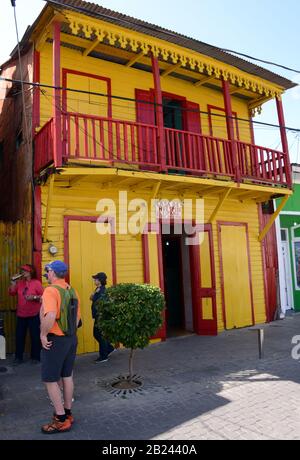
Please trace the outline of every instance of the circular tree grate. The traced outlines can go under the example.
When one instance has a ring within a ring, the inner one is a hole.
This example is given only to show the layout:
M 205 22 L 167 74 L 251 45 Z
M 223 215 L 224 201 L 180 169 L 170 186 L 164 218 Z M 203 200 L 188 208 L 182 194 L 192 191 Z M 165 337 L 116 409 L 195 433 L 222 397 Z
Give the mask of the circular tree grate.
M 113 381 L 106 385 L 106 389 L 115 396 L 125 397 L 132 394 L 137 393 L 142 393 L 143 383 L 142 377 L 134 374 L 130 383 L 128 379 L 130 377 L 126 375 L 121 375 L 114 379 Z

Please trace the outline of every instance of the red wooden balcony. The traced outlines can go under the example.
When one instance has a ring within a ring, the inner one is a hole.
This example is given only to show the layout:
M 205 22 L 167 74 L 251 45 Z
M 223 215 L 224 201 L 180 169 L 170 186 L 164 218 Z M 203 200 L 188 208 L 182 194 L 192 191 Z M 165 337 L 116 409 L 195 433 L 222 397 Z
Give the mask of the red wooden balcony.
M 63 163 L 80 160 L 88 164 L 92 161 L 101 164 L 115 165 L 122 164 L 126 166 L 137 165 L 140 169 L 201 176 L 228 177 L 235 181 L 249 180 L 256 183 L 291 187 L 291 177 L 288 153 L 283 152 L 239 141 L 232 142 L 228 140 L 174 129 L 164 128 L 163 152 L 161 149 L 161 144 L 158 140 L 159 132 L 157 126 L 121 120 L 72 113 L 68 113 L 62 116 L 62 133 Z M 53 121 L 51 118 L 35 136 L 35 168 L 36 174 L 54 161 L 53 134 Z

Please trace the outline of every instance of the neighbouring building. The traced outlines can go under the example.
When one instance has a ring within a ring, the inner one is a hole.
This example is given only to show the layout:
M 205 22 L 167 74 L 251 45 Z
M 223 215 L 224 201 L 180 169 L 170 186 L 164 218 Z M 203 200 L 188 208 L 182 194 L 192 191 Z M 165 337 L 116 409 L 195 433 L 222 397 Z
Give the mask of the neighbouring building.
M 281 309 L 284 314 L 289 310 L 293 310 L 300 311 L 300 164 L 292 164 L 292 177 L 294 194 L 289 200 L 280 213 L 277 226 L 279 265 L 280 287 L 280 291 Z M 276 200 L 278 206 L 282 200 Z
M 277 214 L 267 204 L 277 197 L 282 197 L 282 207 L 293 192 L 281 94 L 294 86 L 292 82 L 256 65 L 224 52 L 218 48 L 82 0 L 49 1 L 21 41 L 22 65 L 28 80 L 36 85 L 25 85 L 26 109 L 24 114 L 20 98 L 19 69 L 16 51 L 2 67 L 1 76 L 8 78 L 1 118 L 0 143 L 5 167 L 0 170 L 2 217 L 16 222 L 32 216 L 32 257 L 39 271 L 53 258 L 65 259 L 70 268 L 70 281 L 79 291 L 82 301 L 83 326 L 79 333 L 79 352 L 95 352 L 89 296 L 93 288 L 91 275 L 100 271 L 106 272 L 110 283 L 132 282 L 157 284 L 167 296 L 164 324 L 153 340 L 160 340 L 183 331 L 214 335 L 223 330 L 251 325 L 272 319 L 274 304 L 273 288 L 276 283 L 276 256 L 269 258 L 267 237 L 276 248 L 272 226 Z M 273 99 L 278 114 L 282 143 L 281 151 L 255 144 L 252 118 L 265 102 Z M 136 218 L 135 211 L 139 209 L 143 230 L 157 224 L 150 232 L 127 232 L 124 212 L 127 208 L 132 224 Z M 186 219 L 185 234 L 176 231 L 183 212 Z M 201 203 L 204 204 L 204 228 L 196 225 L 201 214 Z M 24 200 L 32 192 L 32 206 L 24 209 Z M 170 235 L 164 232 L 167 218 L 171 218 Z M 117 231 L 103 234 L 97 231 L 105 228 Z M 185 245 L 187 237 L 194 238 L 194 244 Z M 109 199 L 105 214 L 102 199 Z M 134 200 L 144 200 L 141 207 Z

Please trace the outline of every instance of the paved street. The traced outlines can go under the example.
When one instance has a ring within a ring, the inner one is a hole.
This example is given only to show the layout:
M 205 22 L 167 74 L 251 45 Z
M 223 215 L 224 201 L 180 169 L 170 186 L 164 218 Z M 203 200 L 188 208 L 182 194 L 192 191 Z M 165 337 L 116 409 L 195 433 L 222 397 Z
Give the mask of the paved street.
M 75 420 L 72 431 L 46 438 L 72 439 L 125 440 L 149 439 L 166 440 L 223 439 L 300 439 L 300 362 L 291 358 L 292 337 L 300 333 L 300 315 L 295 315 L 268 325 L 265 331 L 265 359 L 258 360 L 257 333 L 247 329 L 224 332 L 217 337 L 201 337 L 194 335 L 172 339 L 160 344 L 156 344 L 136 353 L 135 368 L 137 374 L 143 377 L 144 385 L 140 391 L 124 395 L 116 395 L 108 384 L 119 375 L 127 372 L 128 350 L 120 350 L 113 354 L 107 363 L 94 364 L 95 354 L 77 357 L 75 373 L 75 402 L 73 408 Z M 40 432 L 40 426 L 49 421 L 52 410 L 39 376 L 40 366 L 26 363 L 16 368 L 11 367 L 11 358 L 0 363 L 0 367 L 6 365 L 9 372 L 0 373 L 0 439 L 44 439 L 45 435 Z

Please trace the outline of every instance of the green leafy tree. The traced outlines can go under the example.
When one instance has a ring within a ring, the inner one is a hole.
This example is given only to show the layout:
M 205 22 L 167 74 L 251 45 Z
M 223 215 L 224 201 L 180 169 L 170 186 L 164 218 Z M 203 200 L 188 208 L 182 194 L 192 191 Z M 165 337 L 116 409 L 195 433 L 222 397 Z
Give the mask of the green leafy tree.
M 99 313 L 97 327 L 100 329 L 103 336 L 113 343 L 120 342 L 126 347 L 130 349 L 129 366 L 129 375 L 128 379 L 131 384 L 133 373 L 133 358 L 134 350 L 138 348 L 143 349 L 149 344 L 150 337 L 154 335 L 162 324 L 162 314 L 165 304 L 164 295 L 158 287 L 146 284 L 130 284 L 124 283 L 107 288 L 105 298 L 99 299 L 96 306 Z

